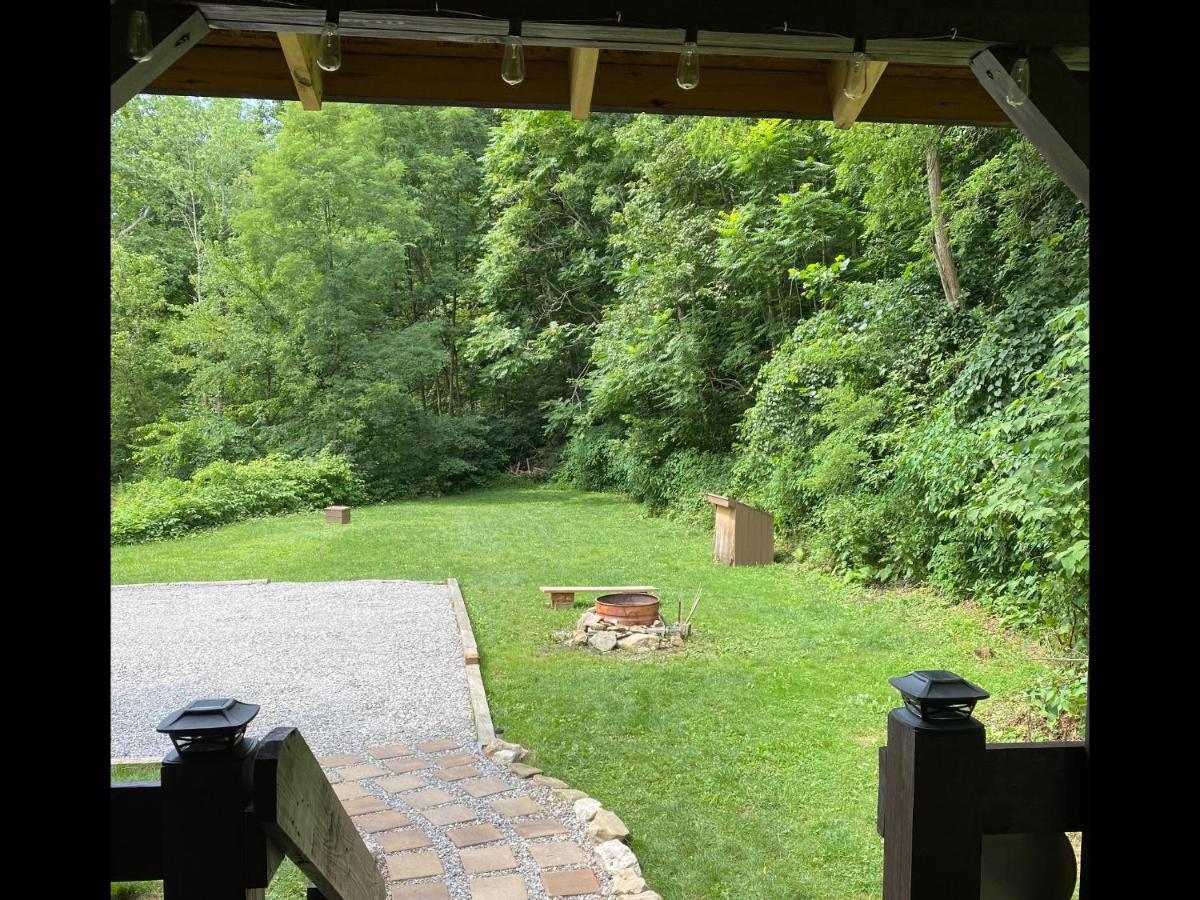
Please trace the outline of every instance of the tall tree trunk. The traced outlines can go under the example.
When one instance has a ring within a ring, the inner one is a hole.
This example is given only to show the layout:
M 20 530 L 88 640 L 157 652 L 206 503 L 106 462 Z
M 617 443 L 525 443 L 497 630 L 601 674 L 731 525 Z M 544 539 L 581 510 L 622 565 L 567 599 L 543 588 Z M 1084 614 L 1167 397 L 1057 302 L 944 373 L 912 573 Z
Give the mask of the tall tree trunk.
M 927 176 L 933 231 L 933 248 L 934 258 L 946 301 L 952 309 L 962 312 L 965 308 L 956 268 L 949 244 L 949 239 L 941 204 L 942 189 L 937 141 L 931 143 L 927 152 Z

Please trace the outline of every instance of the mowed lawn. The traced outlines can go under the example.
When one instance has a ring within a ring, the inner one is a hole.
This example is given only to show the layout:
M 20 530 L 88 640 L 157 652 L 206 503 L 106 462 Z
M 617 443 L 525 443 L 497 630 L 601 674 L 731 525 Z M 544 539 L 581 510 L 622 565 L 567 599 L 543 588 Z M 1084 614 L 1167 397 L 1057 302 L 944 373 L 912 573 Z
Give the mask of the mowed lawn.
M 277 581 L 459 578 L 474 626 L 493 717 L 504 737 L 536 750 L 538 765 L 616 811 L 628 823 L 647 881 L 668 900 L 700 898 L 852 898 L 879 897 L 883 841 L 875 834 L 877 748 L 884 741 L 886 714 L 899 700 L 886 678 L 920 668 L 953 669 L 993 693 L 979 708 L 993 739 L 1016 739 L 1003 726 L 1024 708 L 1024 694 L 1045 670 L 1019 643 L 995 632 L 978 612 L 921 591 L 869 591 L 793 564 L 731 569 L 712 563 L 710 533 L 647 514 L 623 498 L 556 487 L 508 483 L 462 495 L 354 509 L 349 526 L 326 525 L 320 512 L 249 522 L 170 542 L 112 549 L 113 583 L 270 578 Z M 582 609 L 548 611 L 540 584 L 653 584 L 660 588 L 667 619 L 701 592 L 694 639 L 685 651 L 636 657 L 560 647 L 551 633 L 572 627 Z M 257 725 L 304 724 L 276 722 L 265 707 Z

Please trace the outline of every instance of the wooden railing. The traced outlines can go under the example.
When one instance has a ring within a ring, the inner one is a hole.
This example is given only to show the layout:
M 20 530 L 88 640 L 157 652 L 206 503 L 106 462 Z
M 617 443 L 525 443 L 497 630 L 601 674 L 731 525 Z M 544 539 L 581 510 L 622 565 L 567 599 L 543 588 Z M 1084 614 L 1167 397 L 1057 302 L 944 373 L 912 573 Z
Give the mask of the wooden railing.
M 284 727 L 273 730 L 259 742 L 248 741 L 228 752 L 168 755 L 162 765 L 160 783 L 112 784 L 110 791 L 110 881 L 163 880 L 165 900 L 261 900 L 285 854 L 309 878 L 308 900 L 383 900 L 386 887 L 375 862 L 297 728 Z
M 989 897 L 985 837 L 999 835 L 1038 835 L 1042 848 L 1050 838 L 1064 844 L 1063 832 L 1087 832 L 1089 819 L 1087 759 L 1083 742 L 986 743 L 983 725 L 971 718 L 963 728 L 917 728 L 902 710 L 893 710 L 888 719 L 888 746 L 880 748 L 877 831 L 884 839 L 883 900 L 974 900 Z M 1062 867 L 1074 864 L 1051 853 L 1037 859 L 1018 854 L 1004 861 L 1015 867 L 1023 865 L 1044 876 L 1036 896 L 1047 898 L 1061 881 Z

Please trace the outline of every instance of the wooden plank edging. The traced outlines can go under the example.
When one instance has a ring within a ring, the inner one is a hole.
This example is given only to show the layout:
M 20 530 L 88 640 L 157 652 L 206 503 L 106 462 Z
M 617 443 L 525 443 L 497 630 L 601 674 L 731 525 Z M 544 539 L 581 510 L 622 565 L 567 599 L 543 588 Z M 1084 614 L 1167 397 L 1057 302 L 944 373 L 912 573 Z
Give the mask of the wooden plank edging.
M 455 578 L 448 578 L 446 582 L 459 629 L 462 643 L 470 701 L 478 739 L 481 745 L 486 746 L 496 740 L 494 727 L 479 665 L 479 654 L 473 631 L 459 584 Z

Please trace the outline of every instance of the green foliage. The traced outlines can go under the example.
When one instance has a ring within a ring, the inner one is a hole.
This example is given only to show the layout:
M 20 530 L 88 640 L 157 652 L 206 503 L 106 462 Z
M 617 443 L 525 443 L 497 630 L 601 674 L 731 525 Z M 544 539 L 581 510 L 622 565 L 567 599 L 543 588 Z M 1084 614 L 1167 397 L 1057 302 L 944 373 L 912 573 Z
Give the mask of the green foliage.
M 115 496 L 111 512 L 111 537 L 113 544 L 127 544 L 180 536 L 191 531 L 249 518 L 358 502 L 364 498 L 363 487 L 344 457 L 325 454 L 313 458 L 291 459 L 279 453 L 245 463 L 216 461 L 198 470 L 187 480 L 167 477 L 130 483 Z
M 1015 626 L 1056 636 L 1072 657 L 1085 655 L 1088 566 L 1087 360 L 1088 216 L 1075 198 L 1018 132 L 993 129 L 867 124 L 842 132 L 827 123 L 721 118 L 597 115 L 579 123 L 558 112 L 445 110 L 330 104 L 316 114 L 285 105 L 142 97 L 113 117 L 112 468 L 114 480 L 157 479 L 164 497 L 216 461 L 240 462 L 265 453 L 343 455 L 374 499 L 444 492 L 479 484 L 518 460 L 562 458 L 555 478 L 583 487 L 627 493 L 654 511 L 705 522 L 704 492 L 727 491 L 773 512 L 779 534 L 807 558 L 860 582 L 928 582 L 958 597 L 974 597 Z M 934 259 L 927 165 L 932 150 L 940 162 L 943 213 L 966 307 L 947 303 Z

